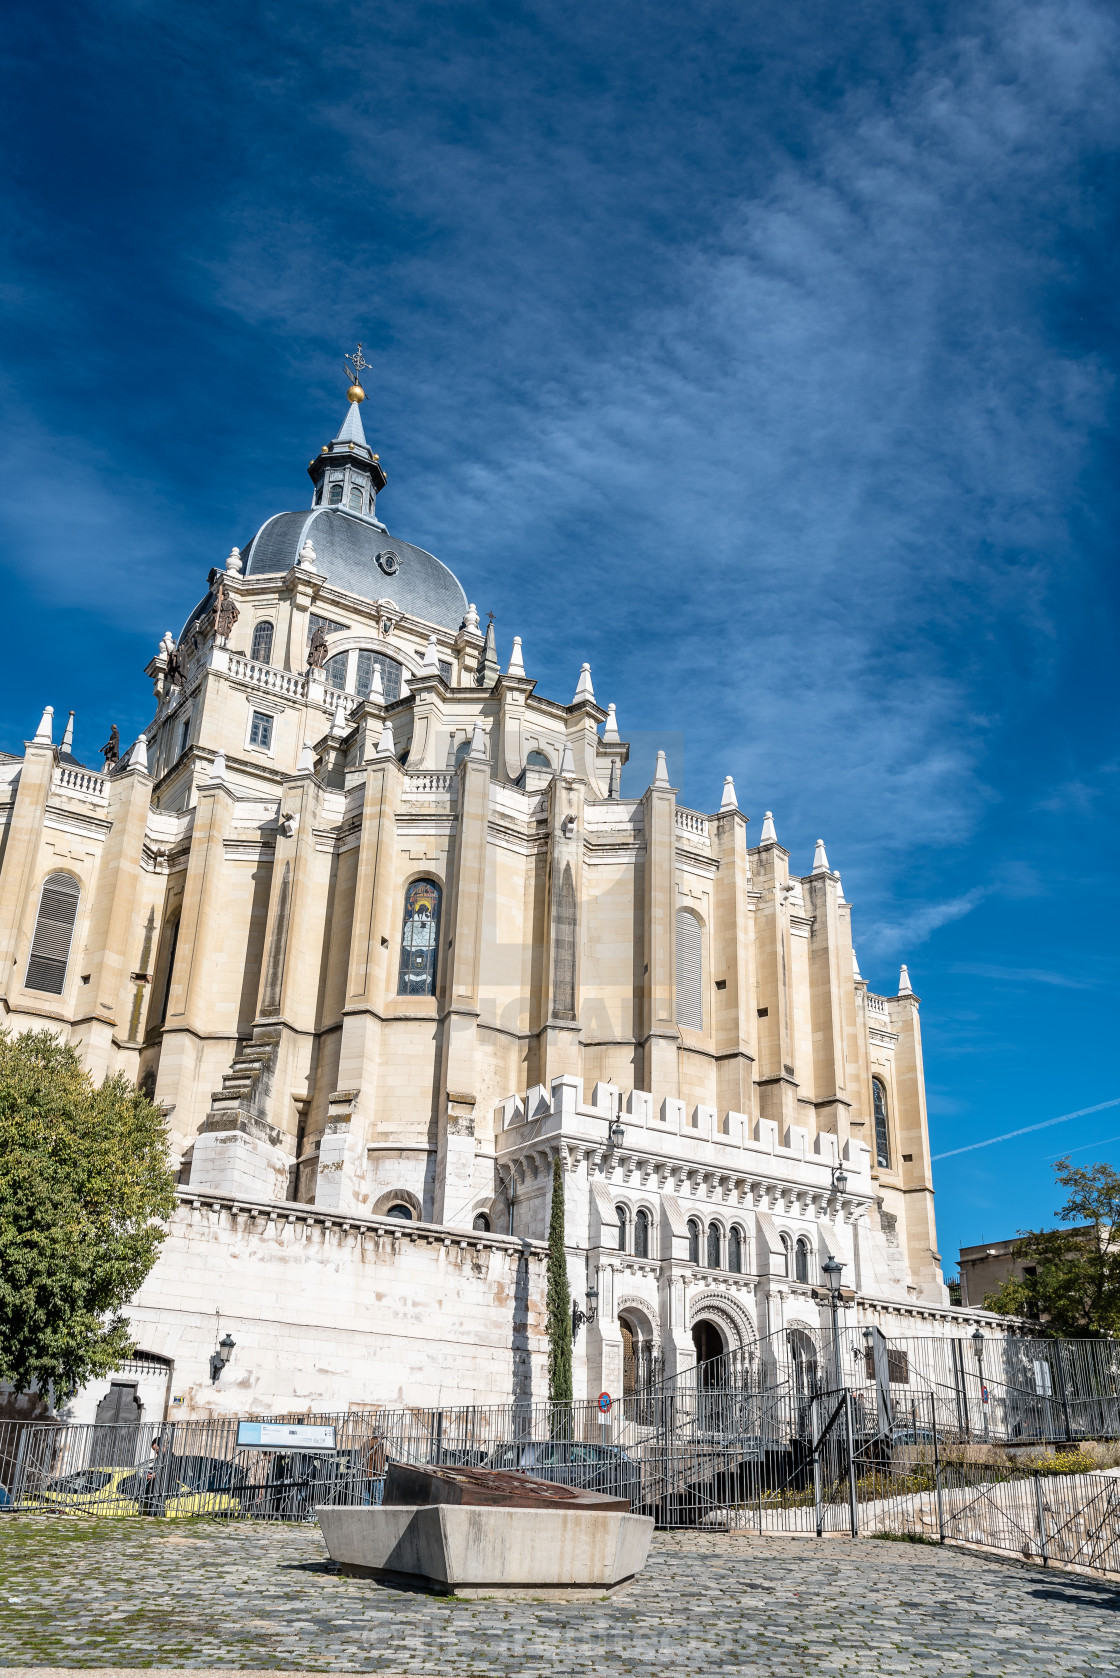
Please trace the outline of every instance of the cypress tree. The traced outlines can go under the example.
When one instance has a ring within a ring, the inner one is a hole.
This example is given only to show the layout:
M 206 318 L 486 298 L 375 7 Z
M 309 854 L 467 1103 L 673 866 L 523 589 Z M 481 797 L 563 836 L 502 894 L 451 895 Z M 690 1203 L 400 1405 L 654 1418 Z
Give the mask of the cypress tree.
M 564 1178 L 562 1160 L 556 1155 L 553 1165 L 552 1192 L 548 1245 L 547 1278 L 547 1323 L 549 1354 L 549 1400 L 553 1405 L 570 1404 L 572 1400 L 572 1318 L 564 1239 Z

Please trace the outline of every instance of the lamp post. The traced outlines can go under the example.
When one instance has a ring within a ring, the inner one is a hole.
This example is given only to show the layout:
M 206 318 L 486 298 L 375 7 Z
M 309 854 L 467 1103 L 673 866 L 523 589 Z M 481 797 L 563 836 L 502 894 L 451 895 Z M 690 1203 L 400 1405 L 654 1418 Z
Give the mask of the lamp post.
M 978 1326 L 974 1331 L 972 1337 L 976 1360 L 984 1429 L 984 1438 L 986 1443 L 990 1441 L 989 1398 L 984 1376 L 983 1365 L 984 1336 Z
M 229 1361 L 236 1344 L 228 1330 L 218 1343 L 210 1358 L 210 1374 L 212 1383 L 216 1384 Z
M 848 1178 L 841 1165 L 837 1164 L 831 1167 L 831 1184 L 833 1192 L 841 1196 L 845 1194 L 848 1183 Z
M 821 1267 L 828 1289 L 828 1299 L 832 1320 L 833 1363 L 836 1388 L 840 1389 L 841 1383 L 838 1336 L 838 1320 L 840 1280 L 844 1267 L 831 1253 Z
M 582 1311 L 573 1300 L 572 1313 L 572 1327 L 573 1337 L 577 1334 L 580 1326 L 593 1324 L 596 1319 L 597 1311 L 598 1291 L 593 1285 L 589 1285 L 586 1291 L 587 1311 Z

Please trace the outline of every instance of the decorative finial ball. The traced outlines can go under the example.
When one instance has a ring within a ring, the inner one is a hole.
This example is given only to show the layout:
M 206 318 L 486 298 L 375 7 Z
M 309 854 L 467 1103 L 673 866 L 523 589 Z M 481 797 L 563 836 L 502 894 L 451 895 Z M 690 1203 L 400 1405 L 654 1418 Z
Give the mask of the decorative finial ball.
M 366 398 L 366 393 L 361 385 L 356 381 L 349 386 L 347 393 L 348 400 L 353 403 L 362 403 Z

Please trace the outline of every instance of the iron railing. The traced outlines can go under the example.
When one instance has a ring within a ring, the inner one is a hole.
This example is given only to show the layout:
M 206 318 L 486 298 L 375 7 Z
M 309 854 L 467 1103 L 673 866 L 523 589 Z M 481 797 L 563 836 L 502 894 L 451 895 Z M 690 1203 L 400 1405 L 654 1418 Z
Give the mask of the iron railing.
M 0 1508 L 99 1515 L 307 1521 L 319 1505 L 379 1503 L 389 1460 L 511 1469 L 620 1496 L 665 1527 L 734 1528 L 770 1532 L 890 1532 L 965 1542 L 1098 1569 L 1120 1567 L 1120 1484 L 1067 1454 L 1079 1439 L 1120 1439 L 1120 1344 L 1108 1341 L 886 1339 L 843 1331 L 835 1340 L 801 1331 L 764 1342 L 754 1355 L 723 1359 L 622 1395 L 605 1415 L 592 1403 L 409 1408 L 365 1406 L 343 1413 L 266 1418 L 333 1425 L 334 1446 L 323 1450 L 238 1445 L 238 1417 L 118 1425 L 0 1422 Z

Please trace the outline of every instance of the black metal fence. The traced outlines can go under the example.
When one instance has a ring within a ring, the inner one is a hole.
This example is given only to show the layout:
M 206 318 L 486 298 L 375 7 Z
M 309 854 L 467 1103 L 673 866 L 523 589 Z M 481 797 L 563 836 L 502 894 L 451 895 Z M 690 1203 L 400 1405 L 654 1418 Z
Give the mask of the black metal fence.
M 720 1360 L 624 1395 L 604 1415 L 595 1404 L 382 1408 L 268 1419 L 330 1426 L 334 1443 L 319 1449 L 238 1444 L 238 1418 L 131 1424 L 0 1423 L 0 1508 L 86 1515 L 307 1521 L 321 1504 L 378 1504 L 388 1461 L 518 1468 L 535 1476 L 620 1495 L 664 1526 L 784 1532 L 890 1533 L 965 1542 L 1098 1569 L 1120 1567 L 1120 1484 L 1075 1452 L 1078 1440 L 1120 1440 L 1120 1344 L 1103 1341 L 885 1339 L 878 1331 L 817 1338 L 802 1331 L 765 1342 L 754 1356 Z

